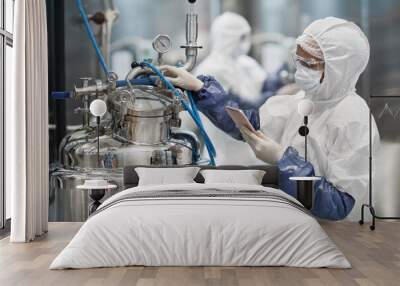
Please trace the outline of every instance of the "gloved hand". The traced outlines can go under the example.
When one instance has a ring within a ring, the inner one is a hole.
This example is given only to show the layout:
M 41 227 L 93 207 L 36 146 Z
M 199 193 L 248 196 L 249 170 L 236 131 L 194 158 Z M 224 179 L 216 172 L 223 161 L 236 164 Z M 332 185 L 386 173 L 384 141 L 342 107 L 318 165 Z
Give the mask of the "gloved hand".
M 203 88 L 204 83 L 200 80 L 198 79 L 190 73 L 182 68 L 180 68 L 172 66 L 164 65 L 159 68 L 161 72 L 164 72 L 166 79 L 170 81 L 173 85 L 181 88 L 185 90 L 194 91 L 198 91 Z
M 280 145 L 271 139 L 266 136 L 260 131 L 253 132 L 246 127 L 242 127 L 240 130 L 244 139 L 250 146 L 258 159 L 270 164 L 275 164 L 283 157 L 284 149 Z

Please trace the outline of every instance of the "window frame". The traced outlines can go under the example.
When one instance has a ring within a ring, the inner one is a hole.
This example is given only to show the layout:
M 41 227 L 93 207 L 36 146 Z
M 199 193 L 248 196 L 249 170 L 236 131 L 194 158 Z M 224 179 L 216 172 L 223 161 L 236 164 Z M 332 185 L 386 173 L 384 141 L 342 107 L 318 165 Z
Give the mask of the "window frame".
M 0 28 L 0 120 L 0 188 L 0 236 L 9 230 L 10 224 L 6 217 L 6 200 L 5 177 L 5 125 L 5 99 L 6 83 L 5 78 L 6 74 L 6 46 L 13 48 L 13 34 L 6 30 L 6 0 L 0 0 L 0 4 L 1 6 L 0 11 L 1 15 Z M 13 2 L 12 5 L 14 6 L 12 10 L 14 14 L 15 0 L 7 0 Z

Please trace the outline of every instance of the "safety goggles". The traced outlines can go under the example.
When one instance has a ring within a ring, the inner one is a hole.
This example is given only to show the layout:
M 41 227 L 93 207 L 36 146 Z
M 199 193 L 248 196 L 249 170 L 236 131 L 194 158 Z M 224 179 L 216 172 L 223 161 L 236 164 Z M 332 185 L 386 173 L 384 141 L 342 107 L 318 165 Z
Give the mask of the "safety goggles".
M 291 52 L 291 54 L 292 60 L 294 64 L 298 63 L 307 68 L 315 70 L 323 70 L 325 62 L 323 60 L 313 59 L 314 58 L 307 59 L 297 55 L 296 50 L 295 50 Z

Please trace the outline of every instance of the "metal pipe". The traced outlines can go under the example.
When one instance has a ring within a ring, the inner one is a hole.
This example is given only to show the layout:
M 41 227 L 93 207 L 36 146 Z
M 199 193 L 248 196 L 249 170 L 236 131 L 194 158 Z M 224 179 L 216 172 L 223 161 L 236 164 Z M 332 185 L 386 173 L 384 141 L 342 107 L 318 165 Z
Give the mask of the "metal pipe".
M 139 65 L 138 65 L 130 70 L 126 76 L 125 81 L 126 79 L 127 86 L 128 84 L 130 94 L 133 95 L 133 103 L 135 99 L 133 92 L 133 87 L 130 81 L 140 75 L 149 72 L 149 69 L 143 67 Z
M 203 48 L 197 43 L 198 35 L 198 15 L 191 11 L 186 15 L 186 45 L 181 46 L 181 48 L 185 48 L 186 60 L 185 65 L 184 63 L 183 69 L 190 71 L 195 67 L 197 59 L 198 51 L 199 48 Z
M 126 76 L 125 79 L 129 87 L 132 89 L 130 82 L 131 79 L 135 78 L 140 75 L 147 72 L 147 70 L 141 66 L 137 66 L 137 67 L 131 69 Z
M 188 71 L 192 71 L 195 66 L 197 61 L 197 55 L 198 53 L 197 48 L 186 48 L 186 62 L 182 68 Z
M 108 85 L 104 83 L 100 84 L 92 85 L 88 86 L 84 86 L 80 88 L 75 86 L 74 89 L 74 95 L 75 97 L 82 96 L 90 94 L 96 94 L 101 93 L 107 91 L 108 87 Z
M 305 137 L 304 135 L 305 139 L 305 162 L 307 162 L 307 136 L 309 131 L 308 130 L 308 126 L 307 128 L 308 122 L 308 116 L 305 116 L 304 119 L 305 133 Z
M 194 13 L 190 13 L 186 14 L 186 44 L 189 45 L 197 45 L 198 31 L 198 15 Z
M 80 110 L 83 111 L 83 127 L 85 128 L 90 126 L 90 122 L 89 107 L 89 96 L 87 95 L 85 95 L 83 101 L 84 105 L 83 109 Z
M 101 168 L 100 157 L 100 139 L 99 141 L 100 133 L 100 116 L 98 116 L 96 117 L 97 129 L 97 162 L 98 168 Z

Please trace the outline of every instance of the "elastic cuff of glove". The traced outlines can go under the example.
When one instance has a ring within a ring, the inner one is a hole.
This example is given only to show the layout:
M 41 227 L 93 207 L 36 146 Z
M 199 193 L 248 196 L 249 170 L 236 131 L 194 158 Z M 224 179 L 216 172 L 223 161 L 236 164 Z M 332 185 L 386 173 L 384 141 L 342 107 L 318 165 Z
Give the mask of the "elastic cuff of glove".
M 215 79 L 214 78 L 210 76 L 201 75 L 196 78 L 203 82 L 203 85 L 201 89 L 194 93 L 200 99 L 208 96 L 209 94 L 208 88 L 211 86 L 213 81 L 215 81 Z
M 314 171 L 313 165 L 309 161 L 305 161 L 303 157 L 299 155 L 298 151 L 294 148 L 290 146 L 285 150 L 282 157 L 278 162 L 278 166 L 281 171 L 283 170 L 287 170 L 288 168 L 289 167 L 297 171 L 292 175 L 301 176 L 310 176 L 315 174 Z
M 298 151 L 294 148 L 290 146 L 285 149 L 282 154 L 278 160 L 278 164 L 279 164 L 281 160 L 289 158 L 296 158 L 296 160 L 299 156 L 299 155 Z

